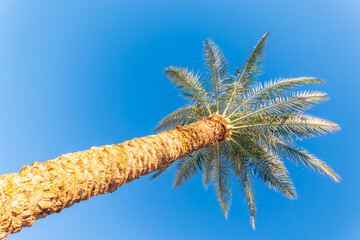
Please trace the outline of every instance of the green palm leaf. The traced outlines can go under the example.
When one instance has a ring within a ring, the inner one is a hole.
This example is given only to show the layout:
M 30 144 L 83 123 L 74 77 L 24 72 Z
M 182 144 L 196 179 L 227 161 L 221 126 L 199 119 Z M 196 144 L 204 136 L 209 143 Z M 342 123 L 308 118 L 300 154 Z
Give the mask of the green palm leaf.
M 217 158 L 216 153 L 217 155 L 216 147 L 215 145 L 211 145 L 205 149 L 206 156 L 206 160 L 204 163 L 204 167 L 202 171 L 202 175 L 203 185 L 206 190 L 207 190 L 212 180 L 212 170 L 214 166 L 214 160 Z
M 191 71 L 190 72 L 185 68 L 168 67 L 170 68 L 165 69 L 165 73 L 172 82 L 179 88 L 180 88 L 184 97 L 189 99 L 195 103 L 199 103 L 208 109 L 208 113 L 211 114 L 209 108 L 207 92 L 203 87 L 203 86 L 199 81 L 199 75 L 195 74 Z
M 281 153 L 283 156 L 292 161 L 296 164 L 300 163 L 307 167 L 311 168 L 318 171 L 320 173 L 328 176 L 333 180 L 336 182 L 340 182 L 341 178 L 325 163 L 314 156 L 310 154 L 304 149 L 294 147 L 284 144 L 278 143 L 276 146 L 277 151 Z
M 268 134 L 273 134 L 278 137 L 288 136 L 292 136 L 298 139 L 313 137 L 322 135 L 340 130 L 338 125 L 330 121 L 324 119 L 318 118 L 303 114 L 294 114 L 290 116 L 279 117 L 275 116 L 270 116 L 260 117 L 253 121 L 245 122 L 238 126 L 233 128 L 235 132 L 242 131 L 262 131 Z
M 220 153 L 219 144 L 216 144 L 216 158 L 214 162 L 214 165 L 212 169 L 212 181 L 214 182 L 214 186 L 217 197 L 222 209 L 225 216 L 226 219 L 228 215 L 228 211 L 231 203 L 231 183 L 229 166 L 227 164 L 225 160 L 220 157 Z
M 242 174 L 239 182 L 240 187 L 244 195 L 244 199 L 248 206 L 248 208 L 250 215 L 250 222 L 253 229 L 255 230 L 255 216 L 256 212 L 255 199 L 254 192 L 252 184 L 252 180 L 251 180 L 249 172 L 244 172 L 246 173 Z
M 251 53 L 244 66 L 237 70 L 237 79 L 240 83 L 246 87 L 250 87 L 255 81 L 257 76 L 259 76 L 261 72 L 260 72 L 263 65 L 264 53 L 267 42 L 268 37 L 270 33 L 271 32 L 268 32 L 262 36 L 255 46 L 254 50 Z
M 281 79 L 275 81 L 271 81 L 267 82 L 264 86 L 260 83 L 251 90 L 249 94 L 245 98 L 243 102 L 234 110 L 233 109 L 233 114 L 237 112 L 241 107 L 245 106 L 252 107 L 256 107 L 260 103 L 268 99 L 272 99 L 287 90 L 295 88 L 300 86 L 304 84 L 312 83 L 317 84 L 322 84 L 324 80 L 308 77 L 303 77 L 299 78 L 295 78 Z M 232 115 L 228 116 L 231 117 Z
M 178 166 L 173 185 L 174 189 L 177 189 L 188 181 L 195 175 L 196 175 L 197 171 L 201 171 L 204 159 L 204 157 L 203 153 L 199 150 L 198 150 L 192 154 L 189 155 L 180 160 Z
M 208 70 L 208 76 L 210 79 L 210 87 L 211 85 L 214 92 L 214 96 L 216 103 L 216 111 L 219 111 L 220 98 L 220 94 L 223 93 L 225 86 L 224 84 L 228 78 L 227 67 L 227 63 L 224 56 L 222 52 L 219 48 L 211 39 L 208 39 L 203 43 L 204 47 L 204 59 L 206 66 Z
M 295 188 L 291 179 L 288 175 L 288 172 L 284 165 L 282 161 L 278 159 L 278 157 L 268 151 L 269 152 L 264 152 L 262 157 L 253 160 L 251 163 L 254 167 L 254 173 L 265 183 L 270 187 L 281 193 L 285 196 L 291 199 L 296 199 L 296 193 Z
M 240 117 L 230 121 L 235 125 L 234 129 L 238 128 L 237 124 L 240 120 L 244 119 L 248 121 L 251 117 L 255 116 L 257 117 L 271 114 L 276 116 L 282 116 L 291 113 L 295 113 L 306 110 L 315 104 L 328 99 L 327 94 L 317 91 L 304 91 L 295 93 L 290 97 L 279 96 L 274 99 L 269 99 L 266 103 L 262 104 L 246 114 L 242 115 L 244 113 L 240 112 Z M 241 124 L 239 127 L 241 128 Z
M 154 131 L 158 131 L 166 129 L 170 129 L 175 127 L 178 126 L 183 126 L 202 119 L 207 114 L 206 109 L 202 109 L 201 105 L 189 105 L 184 107 L 183 107 L 175 111 L 160 121 L 159 125 L 158 126 Z
M 243 98 L 242 94 L 247 91 L 247 90 L 255 81 L 257 76 L 260 75 L 260 71 L 262 67 L 265 46 L 266 46 L 268 36 L 271 32 L 268 32 L 259 40 L 254 49 L 250 54 L 246 62 L 243 67 L 236 71 L 237 72 L 233 78 L 234 80 L 234 84 L 229 84 L 228 87 L 229 97 L 226 106 L 222 115 L 226 115 L 227 110 L 231 107 L 231 104 L 239 98 Z

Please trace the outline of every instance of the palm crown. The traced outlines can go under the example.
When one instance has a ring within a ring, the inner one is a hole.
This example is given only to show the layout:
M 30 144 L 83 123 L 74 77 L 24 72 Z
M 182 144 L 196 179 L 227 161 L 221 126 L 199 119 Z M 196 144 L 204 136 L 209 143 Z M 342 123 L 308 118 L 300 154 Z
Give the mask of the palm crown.
M 199 172 L 202 173 L 205 188 L 212 184 L 215 189 L 218 200 L 226 218 L 231 201 L 231 187 L 232 179 L 236 179 L 242 191 L 249 209 L 251 223 L 254 229 L 255 201 L 253 190 L 253 181 L 256 176 L 269 186 L 287 197 L 292 199 L 296 198 L 295 188 L 282 159 L 290 160 L 296 164 L 300 163 L 330 177 L 334 181 L 338 182 L 340 178 L 331 168 L 314 156 L 308 153 L 305 149 L 297 147 L 295 140 L 320 135 L 339 130 L 338 124 L 302 113 L 315 104 L 328 99 L 325 93 L 317 91 L 304 91 L 292 92 L 293 89 L 307 83 L 320 84 L 324 82 L 320 79 L 310 77 L 288 78 L 281 78 L 261 84 L 257 79 L 260 73 L 263 60 L 264 50 L 269 33 L 266 33 L 258 42 L 250 54 L 243 67 L 236 70 L 234 74 L 229 73 L 227 62 L 218 46 L 210 38 L 204 42 L 204 58 L 206 66 L 206 73 L 202 76 L 184 68 L 170 67 L 165 70 L 166 75 L 180 89 L 183 96 L 189 100 L 190 104 L 177 110 L 162 120 L 156 130 L 163 130 L 192 123 L 214 114 L 219 114 L 226 118 L 229 123 L 230 134 L 226 140 L 196 151 L 178 161 L 176 174 L 174 182 L 174 188 L 178 188 Z M 155 178 L 171 166 L 173 162 L 165 166 L 153 175 Z

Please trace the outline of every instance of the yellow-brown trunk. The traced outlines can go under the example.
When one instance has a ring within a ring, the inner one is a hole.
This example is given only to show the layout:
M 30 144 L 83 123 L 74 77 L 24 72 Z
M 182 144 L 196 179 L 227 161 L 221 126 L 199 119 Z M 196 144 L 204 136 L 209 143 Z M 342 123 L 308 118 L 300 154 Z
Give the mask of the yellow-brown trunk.
M 6 174 L 0 177 L 0 240 L 9 234 L 17 232 L 23 227 L 32 226 L 34 220 L 42 218 L 53 213 L 59 212 L 63 209 L 71 206 L 75 203 L 86 200 L 95 195 L 114 192 L 122 185 L 154 171 L 161 169 L 165 164 L 176 160 L 194 151 L 225 139 L 229 133 L 226 120 L 221 115 L 214 115 L 189 125 L 142 138 L 138 138 L 118 144 L 94 147 L 87 151 L 65 154 L 54 160 L 50 160 L 43 163 L 34 162 L 31 166 L 26 166 L 18 173 Z

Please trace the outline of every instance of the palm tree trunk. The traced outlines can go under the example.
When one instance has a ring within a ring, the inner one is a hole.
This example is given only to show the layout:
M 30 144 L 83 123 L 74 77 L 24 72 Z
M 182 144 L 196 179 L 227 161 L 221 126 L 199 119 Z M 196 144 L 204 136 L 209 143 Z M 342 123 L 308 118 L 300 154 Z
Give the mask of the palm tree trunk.
M 95 195 L 114 192 L 123 184 L 130 182 L 144 175 L 160 169 L 166 164 L 181 158 L 194 151 L 225 139 L 229 133 L 226 120 L 221 116 L 217 114 L 188 125 L 154 135 L 135 139 L 118 144 L 94 147 L 86 151 L 66 154 L 43 163 L 34 162 L 31 166 L 26 166 L 18 173 L 6 174 L 0 177 L 0 240 L 9 234 L 17 232 L 23 227 L 32 226 L 34 220 L 43 218 L 50 214 L 59 212 L 63 209 L 71 206 L 75 203 L 86 200 Z

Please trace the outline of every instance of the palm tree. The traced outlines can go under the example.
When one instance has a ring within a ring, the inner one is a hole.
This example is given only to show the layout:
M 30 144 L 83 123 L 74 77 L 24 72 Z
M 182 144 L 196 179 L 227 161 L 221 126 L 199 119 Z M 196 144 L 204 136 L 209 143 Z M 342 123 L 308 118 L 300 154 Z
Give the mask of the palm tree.
M 206 72 L 203 77 L 199 74 L 185 68 L 169 67 L 165 73 L 189 101 L 188 105 L 177 110 L 162 120 L 156 130 L 174 129 L 117 144 L 91 148 L 86 151 L 67 154 L 43 163 L 34 162 L 32 166 L 26 166 L 18 173 L 6 174 L 0 177 L 0 239 L 18 231 L 23 227 L 32 226 L 34 221 L 96 195 L 114 192 L 123 184 L 155 171 L 154 177 L 158 176 L 176 162 L 178 163 L 174 186 L 178 188 L 199 172 L 202 172 L 204 186 L 214 185 L 223 213 L 227 216 L 231 200 L 231 179 L 236 179 L 243 193 L 249 209 L 251 222 L 254 228 L 255 204 L 252 182 L 256 176 L 270 187 L 290 198 L 296 198 L 295 189 L 282 160 L 286 159 L 312 168 L 338 182 L 340 178 L 331 168 L 305 150 L 296 146 L 296 139 L 311 137 L 339 130 L 337 125 L 329 121 L 304 114 L 303 111 L 318 103 L 327 99 L 327 94 L 317 91 L 289 92 L 293 89 L 307 83 L 321 84 L 322 80 L 310 77 L 290 78 L 282 78 L 262 84 L 257 81 L 261 69 L 265 45 L 268 37 L 268 32 L 258 42 L 243 66 L 233 74 L 229 73 L 227 63 L 219 47 L 210 39 L 204 42 L 204 57 L 206 65 Z

